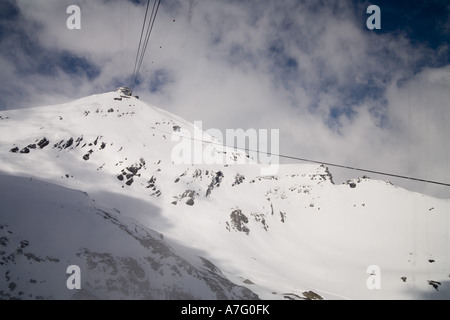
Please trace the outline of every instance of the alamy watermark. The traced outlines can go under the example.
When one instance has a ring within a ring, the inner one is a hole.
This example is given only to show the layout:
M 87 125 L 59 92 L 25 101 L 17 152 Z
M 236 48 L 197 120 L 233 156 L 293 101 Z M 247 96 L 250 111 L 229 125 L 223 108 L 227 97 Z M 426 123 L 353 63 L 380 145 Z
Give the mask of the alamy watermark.
M 67 267 L 66 274 L 70 274 L 67 280 L 66 281 L 66 285 L 69 290 L 77 289 L 81 289 L 81 271 L 79 266 L 75 265 L 71 265 Z
M 79 6 L 75 5 L 71 5 L 67 7 L 66 12 L 68 14 L 70 14 L 66 22 L 67 29 L 72 30 L 81 30 L 81 10 Z M 369 30 L 377 29 L 381 29 L 381 11 L 379 6 L 375 5 L 370 5 L 366 10 L 366 14 L 371 14 L 366 21 L 366 25 Z
M 225 141 L 223 133 L 219 129 L 213 128 L 202 131 L 202 121 L 194 121 L 193 135 L 188 130 L 178 127 L 175 128 L 171 135 L 171 141 L 177 143 L 172 147 L 171 159 L 174 164 L 221 164 L 225 165 L 234 164 L 247 164 L 256 163 L 260 164 L 260 171 L 261 175 L 273 175 L 278 173 L 279 165 L 279 129 L 255 129 L 251 128 L 244 131 L 243 129 L 225 129 Z M 215 137 L 214 141 L 209 137 Z
M 381 29 L 381 11 L 379 6 L 375 5 L 371 5 L 367 8 L 366 12 L 367 14 L 371 14 L 366 21 L 366 25 L 369 30 L 377 29 Z
M 381 268 L 377 265 L 371 265 L 367 267 L 366 271 L 369 275 L 369 276 L 366 282 L 367 288 L 370 290 L 377 289 L 381 289 Z
M 67 18 L 66 25 L 66 27 L 70 30 L 74 30 L 74 29 L 78 30 L 81 29 L 81 10 L 79 6 L 75 5 L 71 5 L 67 7 L 66 12 L 66 13 L 71 15 Z

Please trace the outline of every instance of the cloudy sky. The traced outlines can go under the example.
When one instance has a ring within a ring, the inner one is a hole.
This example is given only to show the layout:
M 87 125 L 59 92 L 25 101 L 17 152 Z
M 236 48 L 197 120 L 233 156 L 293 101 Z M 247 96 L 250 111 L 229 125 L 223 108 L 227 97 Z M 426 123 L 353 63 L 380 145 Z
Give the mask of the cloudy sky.
M 190 121 L 203 121 L 203 129 L 280 129 L 280 152 L 288 155 L 450 183 L 450 5 L 447 0 L 410 1 L 226 0 L 162 0 L 134 93 L 146 102 L 161 107 Z M 61 103 L 92 94 L 110 91 L 121 85 L 130 85 L 147 1 L 107 0 L 1 0 L 0 5 L 0 110 Z M 415 182 L 367 174 L 372 177 L 391 181 L 397 185 L 436 196 L 450 198 L 450 187 Z M 368 30 L 366 9 L 373 3 L 381 8 L 381 30 Z M 70 15 L 65 11 L 70 4 L 81 7 L 81 30 L 69 30 L 65 24 Z M 365 173 L 331 168 L 338 184 L 346 179 L 360 177 Z

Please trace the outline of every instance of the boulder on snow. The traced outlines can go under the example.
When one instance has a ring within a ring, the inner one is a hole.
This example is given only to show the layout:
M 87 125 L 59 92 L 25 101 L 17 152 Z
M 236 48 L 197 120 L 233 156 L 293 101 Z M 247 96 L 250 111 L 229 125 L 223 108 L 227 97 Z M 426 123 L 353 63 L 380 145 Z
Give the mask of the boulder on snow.
M 316 293 L 312 291 L 307 291 L 306 293 L 306 291 L 302 293 L 306 300 L 323 300 L 323 297 L 322 297 Z
M 47 140 L 45 137 L 43 138 L 38 142 L 38 147 L 39 145 L 40 149 L 42 149 L 47 146 L 50 142 L 51 141 Z
M 240 209 L 235 209 L 230 215 L 231 223 L 231 228 L 228 222 L 227 223 L 227 229 L 231 232 L 230 228 L 237 230 L 237 231 L 246 233 L 248 235 L 250 231 L 248 227 L 245 225 L 247 224 L 249 220 L 248 220 L 247 216 L 244 215 Z
M 195 191 L 193 190 L 188 190 L 190 189 L 186 190 L 185 191 L 182 195 L 181 198 L 186 198 L 184 197 L 193 198 L 195 197 Z
M 432 280 L 428 280 L 428 284 L 433 287 L 436 291 L 439 291 L 439 289 L 438 289 L 441 284 L 441 282 L 436 281 Z
M 185 191 L 181 196 L 180 199 L 187 198 L 189 198 L 186 200 L 186 204 L 190 206 L 194 205 L 195 191 L 193 190 L 188 190 L 190 189 L 186 190 Z
M 235 177 L 235 180 L 232 185 L 233 186 L 241 184 L 245 179 L 245 176 L 238 173 L 237 173 Z
M 212 190 L 216 187 L 219 187 L 222 180 L 224 176 L 222 172 L 220 171 L 218 171 L 212 179 L 212 180 L 206 192 L 206 197 L 210 197 L 208 196 L 210 195 Z
M 73 144 L 74 141 L 72 137 L 64 144 L 63 148 L 64 146 L 64 150 L 65 149 L 69 147 Z
M 125 168 L 132 173 L 134 175 L 136 175 L 138 172 L 139 170 L 140 169 L 134 166 L 128 166 L 130 167 Z

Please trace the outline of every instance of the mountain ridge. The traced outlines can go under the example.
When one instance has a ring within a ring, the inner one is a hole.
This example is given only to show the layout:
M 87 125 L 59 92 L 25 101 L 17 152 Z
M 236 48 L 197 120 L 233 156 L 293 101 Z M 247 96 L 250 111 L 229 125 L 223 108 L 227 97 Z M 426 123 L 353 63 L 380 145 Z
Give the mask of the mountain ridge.
M 386 182 L 363 177 L 338 185 L 334 184 L 331 173 L 325 166 L 308 164 L 280 165 L 277 175 L 262 175 L 258 164 L 251 161 L 243 151 L 206 143 L 215 139 L 205 134 L 202 145 L 216 150 L 217 154 L 229 162 L 210 164 L 174 164 L 171 158 L 174 146 L 170 136 L 179 134 L 180 129 L 193 133 L 194 125 L 166 111 L 146 104 L 133 97 L 123 97 L 118 91 L 81 98 L 61 105 L 0 112 L 0 156 L 3 173 L 40 180 L 88 193 L 90 198 L 113 212 L 121 212 L 118 219 L 131 219 L 143 227 L 162 233 L 169 247 L 178 248 L 177 254 L 191 257 L 193 252 L 204 252 L 202 256 L 216 266 L 231 283 L 245 287 L 254 293 L 240 291 L 245 295 L 265 299 L 294 299 L 311 297 L 331 299 L 405 299 L 423 295 L 429 298 L 448 297 L 449 257 L 448 238 L 450 205 L 448 199 L 438 199 L 405 190 Z M 381 289 L 369 289 L 368 282 L 372 275 L 366 271 L 373 265 L 380 267 Z M 238 297 L 229 292 L 229 298 Z

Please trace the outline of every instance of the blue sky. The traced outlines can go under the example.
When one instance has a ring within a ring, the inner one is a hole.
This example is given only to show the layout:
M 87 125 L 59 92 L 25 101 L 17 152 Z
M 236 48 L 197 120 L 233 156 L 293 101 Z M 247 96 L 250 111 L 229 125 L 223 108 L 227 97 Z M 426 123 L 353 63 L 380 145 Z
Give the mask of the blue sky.
M 191 121 L 202 120 L 204 128 L 280 129 L 280 151 L 291 155 L 450 182 L 450 147 L 448 139 L 450 76 L 450 4 L 446 1 L 305 1 L 163 0 L 153 31 L 135 91 L 143 100 L 177 114 Z M 2 0 L 0 6 L 0 110 L 60 103 L 91 94 L 113 90 L 116 86 L 130 84 L 146 1 L 102 0 Z M 68 30 L 66 7 L 75 3 L 81 7 L 81 30 Z M 373 3 L 381 8 L 381 30 L 366 29 L 367 7 Z M 443 188 L 393 181 L 406 187 L 440 196 L 450 197 L 450 192 Z M 335 171 L 340 180 L 358 176 L 358 173 Z
M 383 26 L 379 33 L 405 32 L 413 43 L 424 43 L 434 49 L 449 43 L 448 19 L 449 21 L 448 1 L 410 1 L 406 0 L 396 1 L 388 1 L 378 1 L 372 2 L 383 8 Z M 444 63 L 449 63 L 448 57 L 440 62 Z

